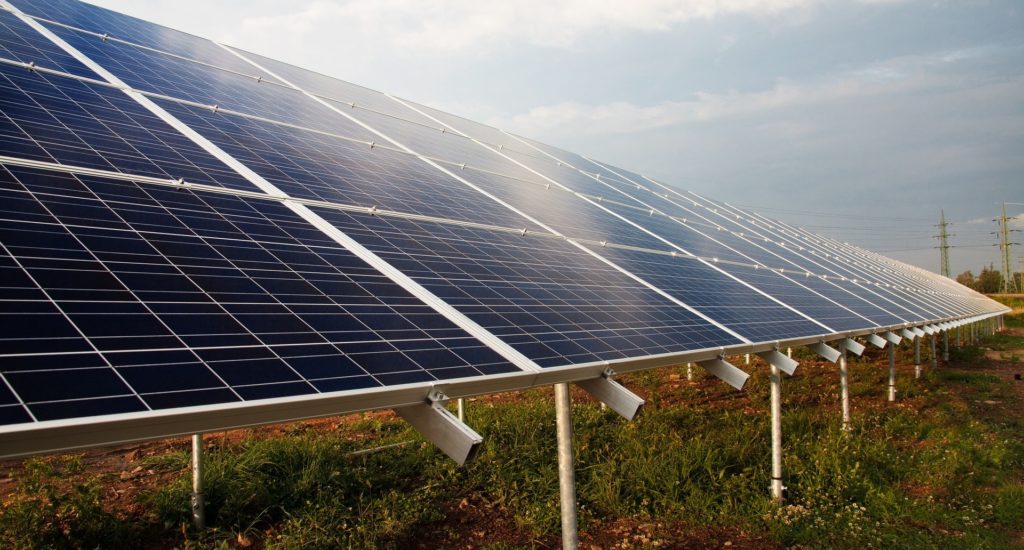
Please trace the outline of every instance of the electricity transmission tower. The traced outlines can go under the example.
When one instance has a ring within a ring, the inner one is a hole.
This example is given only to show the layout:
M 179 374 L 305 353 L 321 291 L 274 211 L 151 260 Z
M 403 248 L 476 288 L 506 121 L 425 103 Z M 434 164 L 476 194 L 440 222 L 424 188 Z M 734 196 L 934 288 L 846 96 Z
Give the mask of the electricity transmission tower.
M 939 235 L 933 236 L 939 239 L 940 243 L 937 248 L 940 250 L 940 272 L 944 277 L 951 278 L 949 263 L 949 250 L 948 237 L 955 236 L 948 233 L 947 227 L 951 224 L 944 219 L 944 210 L 940 210 L 940 223 L 935 227 L 939 227 Z
M 1011 260 L 1011 246 L 1021 244 L 1010 242 L 1010 233 L 1020 231 L 1009 228 L 1008 218 L 1006 212 L 1006 204 L 1002 203 L 1001 217 L 993 221 L 999 221 L 999 229 L 998 233 L 1000 240 L 999 244 L 1002 262 L 1002 279 L 1000 292 L 1005 293 L 1017 292 L 1017 287 L 1013 272 Z

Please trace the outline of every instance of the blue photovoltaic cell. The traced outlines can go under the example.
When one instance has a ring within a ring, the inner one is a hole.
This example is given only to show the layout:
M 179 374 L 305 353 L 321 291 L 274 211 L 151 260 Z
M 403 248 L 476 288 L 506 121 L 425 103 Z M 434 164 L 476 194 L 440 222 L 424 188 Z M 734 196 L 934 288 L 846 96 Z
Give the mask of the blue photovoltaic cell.
M 626 265 L 634 273 L 752 341 L 765 341 L 826 332 L 822 327 L 736 281 L 693 259 L 611 248 L 599 248 L 599 253 L 620 265 Z
M 897 297 L 897 302 L 891 302 L 892 296 L 886 297 L 879 290 L 840 280 L 844 276 L 855 278 L 859 276 L 848 271 L 845 265 L 836 265 L 828 259 L 812 254 L 813 245 L 802 252 L 792 246 L 782 247 L 777 244 L 778 236 L 761 226 L 754 226 L 748 223 L 746 218 L 737 219 L 733 210 L 722 204 L 705 205 L 705 200 L 691 196 L 683 197 L 668 192 L 668 199 L 658 194 L 660 187 L 634 174 L 619 168 L 614 168 L 616 174 L 607 171 L 596 163 L 587 163 L 600 174 L 611 176 L 604 179 L 609 185 L 639 196 L 669 214 L 723 227 L 726 231 L 712 233 L 714 237 L 737 248 L 743 246 L 744 252 L 768 266 L 794 267 L 815 274 L 833 277 L 827 281 L 813 283 L 805 279 L 801 282 L 824 293 L 832 286 L 844 289 L 839 293 L 826 293 L 834 300 L 842 302 L 844 306 L 880 324 L 897 324 L 922 317 L 906 308 L 908 303 Z M 851 294 L 856 295 L 862 302 L 873 306 L 867 307 L 845 298 Z M 636 190 L 635 185 L 638 181 L 646 186 L 641 190 Z M 630 178 L 626 183 L 611 178 Z M 872 279 L 860 275 L 860 281 Z M 739 245 L 744 240 L 750 245 Z M 780 264 L 778 258 L 783 259 L 786 263 Z M 739 232 L 741 237 L 732 233 Z
M 17 157 L 168 179 L 184 178 L 188 181 L 255 191 L 255 187 L 120 91 L 59 76 L 48 76 L 8 66 L 0 67 L 0 154 Z
M 259 76 L 251 66 L 209 40 L 76 0 L 13 0 L 12 4 L 27 14 L 95 33 L 102 34 L 129 42 L 245 74 Z M 65 33 L 76 32 L 82 39 L 81 44 L 91 43 L 96 46 L 118 44 L 113 41 L 104 41 L 99 37 L 67 30 L 50 23 L 44 23 L 50 28 Z M 267 75 L 263 75 L 264 80 L 276 81 Z M 61 34 L 66 37 L 71 34 Z
M 169 102 L 160 102 L 161 106 L 290 196 L 367 207 L 481 223 L 538 230 L 538 226 L 495 202 L 487 199 L 469 187 L 412 156 L 310 132 L 231 115 L 213 115 L 200 109 Z M 325 115 L 347 123 L 342 117 L 325 109 Z
M 886 287 L 872 286 L 870 290 L 877 296 L 884 296 L 888 304 L 899 308 L 900 315 L 910 320 L 923 320 L 941 316 L 942 306 L 937 307 L 932 297 L 924 295 L 912 296 L 904 291 Z M 829 266 L 831 273 L 838 273 L 840 277 L 862 281 L 881 281 L 885 279 L 877 273 L 873 273 L 849 262 L 840 262 L 832 258 L 825 257 L 820 253 L 813 256 L 818 262 Z M 777 231 L 767 228 L 761 223 L 756 227 L 750 227 L 751 231 L 767 235 L 773 242 L 783 238 Z M 786 241 L 799 246 L 803 245 L 803 241 L 789 237 L 785 237 Z M 822 250 L 822 246 L 806 243 L 810 250 Z M 715 205 L 714 210 L 724 210 L 729 208 L 723 205 Z M 783 249 L 787 247 L 777 247 Z
M 558 239 L 489 231 L 464 227 L 367 216 L 315 208 L 320 215 L 484 327 L 544 367 L 700 349 L 736 344 L 738 340 L 582 251 Z
M 0 227 L 2 291 L 15 297 L 3 302 L 3 326 L 10 327 L 0 340 L 0 372 L 37 420 L 235 401 L 458 378 L 517 371 L 515 367 L 341 247 L 279 203 L 15 168 L 1 173 Z
M 544 215 L 543 207 L 553 212 L 574 211 L 578 214 L 569 218 L 557 215 L 541 219 L 572 237 L 580 237 L 658 249 L 669 250 L 669 246 L 645 235 L 639 230 L 620 220 L 615 220 L 599 209 L 563 192 L 549 191 L 538 185 L 524 186 L 522 182 L 469 171 L 464 177 L 514 204 L 523 202 L 522 196 L 533 194 L 536 202 L 528 208 L 531 215 Z M 466 139 L 374 113 L 359 110 L 354 116 L 389 135 L 398 136 L 399 141 L 428 156 L 455 155 L 455 159 L 501 173 L 513 173 L 539 182 L 543 179 Z M 816 327 L 797 313 L 769 300 L 755 300 L 762 303 L 763 311 L 770 318 L 794 324 L 795 329 L 782 329 L 784 323 L 772 325 L 761 324 L 764 330 L 779 327 L 773 338 L 789 337 L 802 327 Z M 784 290 L 803 299 L 806 306 L 821 310 L 830 321 L 845 329 L 871 324 L 840 307 L 822 307 L 806 299 L 809 291 L 789 283 Z M 177 112 L 188 109 L 168 107 L 171 112 L 198 128 L 209 137 L 212 133 L 204 128 L 211 123 Z M 712 278 L 711 285 L 719 281 L 725 289 L 734 283 L 718 273 L 707 269 L 704 276 Z M 244 152 L 233 151 L 225 144 L 228 151 L 248 164 L 253 163 Z M 294 71 L 287 80 L 310 80 L 300 71 Z M 289 164 L 287 160 L 277 162 L 256 161 L 256 166 Z M 770 281 L 777 276 L 766 272 L 762 277 Z M 708 240 L 697 237 L 696 243 L 701 245 Z M 231 135 L 239 135 L 241 130 L 232 130 Z M 750 261 L 738 254 L 735 259 Z M 748 294 L 750 289 L 743 289 L 742 295 Z M 784 281 L 774 286 L 781 286 L 789 282 Z
M 735 217 L 684 202 L 682 198 L 666 198 L 644 189 L 637 189 L 637 184 L 653 185 L 638 176 L 621 172 L 617 174 L 569 153 L 558 152 L 559 156 L 568 155 L 571 162 L 581 162 L 586 167 L 595 170 L 609 186 L 632 195 L 669 215 L 690 220 L 695 229 L 709 233 L 712 238 L 735 249 L 742 251 L 744 255 L 765 266 L 808 272 L 813 276 L 800 278 L 799 273 L 790 277 L 834 301 L 851 311 L 879 325 L 900 324 L 906 320 L 874 304 L 880 301 L 878 295 L 872 295 L 855 286 L 842 286 L 837 282 L 819 278 L 826 272 L 823 268 L 810 262 L 793 249 L 778 246 L 773 242 L 766 242 L 735 221 Z M 630 177 L 629 181 L 615 180 L 624 176 Z
M 98 75 L 78 61 L 48 39 L 9 12 L 0 9 L 0 57 L 25 63 L 34 63 L 37 67 L 52 69 L 66 72 L 79 76 L 96 79 Z
M 331 101 L 338 107 L 348 109 L 353 104 L 358 108 L 369 109 L 396 117 L 437 130 L 441 127 L 438 123 L 407 108 L 380 92 L 289 64 L 236 48 L 231 48 L 284 80 L 302 89 L 320 97 Z
M 104 42 L 76 31 L 49 25 L 50 30 L 132 88 L 211 106 L 227 109 L 326 132 L 331 132 L 368 141 L 375 138 L 372 132 L 342 119 L 300 92 L 290 88 L 270 84 L 219 68 L 116 42 Z M 205 39 L 184 35 L 185 39 L 220 49 Z M 244 69 L 254 72 L 255 68 L 225 51 L 220 50 L 245 65 Z

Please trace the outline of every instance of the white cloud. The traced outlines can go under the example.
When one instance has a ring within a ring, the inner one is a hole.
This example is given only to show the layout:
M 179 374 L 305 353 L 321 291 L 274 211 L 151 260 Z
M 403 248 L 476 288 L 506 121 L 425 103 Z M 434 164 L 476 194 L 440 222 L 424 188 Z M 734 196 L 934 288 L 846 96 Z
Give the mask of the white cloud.
M 535 107 L 526 112 L 505 116 L 491 117 L 487 123 L 525 135 L 557 138 L 575 134 L 585 129 L 588 134 L 622 134 L 646 132 L 654 129 L 734 118 L 749 117 L 756 122 L 756 116 L 791 109 L 810 109 L 830 104 L 839 104 L 862 98 L 904 94 L 927 89 L 938 90 L 957 83 L 957 78 L 947 79 L 942 75 L 942 66 L 971 60 L 997 50 L 990 48 L 978 48 L 968 51 L 941 52 L 933 55 L 900 57 L 837 73 L 817 81 L 801 82 L 780 78 L 772 88 L 750 92 L 725 91 L 719 92 L 697 92 L 690 98 L 678 101 L 665 101 L 649 105 L 639 105 L 626 101 L 594 105 L 570 101 Z M 769 122 L 787 133 L 807 133 L 807 126 L 787 120 Z
M 619 0 L 521 0 L 502 2 L 471 0 L 406 0 L 340 1 L 316 0 L 288 13 L 245 18 L 242 22 L 242 34 L 269 34 L 326 32 L 346 43 L 353 38 L 369 40 L 374 43 L 419 50 L 453 52 L 482 51 L 499 45 L 522 44 L 560 48 L 571 47 L 586 37 L 608 33 L 635 31 L 658 32 L 670 30 L 674 25 L 693 20 L 705 20 L 731 15 L 775 16 L 807 9 L 819 4 L 822 0 L 634 0 L 627 2 Z M 330 29 L 347 29 L 344 35 Z

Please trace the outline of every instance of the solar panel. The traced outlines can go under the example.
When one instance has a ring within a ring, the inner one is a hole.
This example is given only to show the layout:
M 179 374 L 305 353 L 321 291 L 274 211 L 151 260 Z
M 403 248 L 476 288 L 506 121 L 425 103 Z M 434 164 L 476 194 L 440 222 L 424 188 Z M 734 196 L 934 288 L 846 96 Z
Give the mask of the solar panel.
M 814 342 L 947 320 L 997 315 L 1004 307 L 936 276 L 605 164 L 398 98 L 103 9 L 70 0 L 0 2 L 0 256 L 0 319 L 8 329 L 0 340 L 0 454 L 14 454 L 420 403 L 436 390 L 455 397 L 595 377 L 611 368 L 619 372 Z

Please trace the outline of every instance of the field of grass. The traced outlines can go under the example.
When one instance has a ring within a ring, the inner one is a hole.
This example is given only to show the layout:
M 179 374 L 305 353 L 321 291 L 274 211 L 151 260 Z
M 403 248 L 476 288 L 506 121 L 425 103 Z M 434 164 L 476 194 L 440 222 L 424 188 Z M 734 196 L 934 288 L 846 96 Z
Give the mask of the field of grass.
M 576 391 L 574 413 L 577 485 L 583 543 L 600 548 L 714 547 L 749 548 L 1020 548 L 1024 540 L 1024 384 L 1013 379 L 1017 362 L 993 360 L 972 347 L 953 352 L 950 363 L 913 381 L 911 349 L 902 346 L 897 404 L 885 403 L 885 354 L 876 350 L 851 362 L 852 433 L 840 430 L 837 368 L 806 357 L 794 377 L 783 380 L 783 421 L 786 499 L 779 505 L 768 497 L 770 463 L 767 378 L 763 364 L 755 366 L 748 387 L 740 393 L 709 377 L 687 383 L 684 369 L 665 369 L 622 377 L 622 383 L 649 399 L 642 418 L 628 423 Z M 457 467 L 394 416 L 378 413 L 236 433 L 228 439 L 209 438 L 206 484 L 208 529 L 200 534 L 190 529 L 188 449 L 186 441 L 126 453 L 107 453 L 100 467 L 86 455 L 37 458 L 7 465 L 0 516 L 0 548 L 375 548 L 550 548 L 560 544 L 554 413 L 550 389 L 470 401 L 467 422 L 486 439 L 478 458 L 464 468 Z M 1008 350 L 1024 348 L 1024 330 L 983 340 L 980 346 Z M 410 442 L 374 453 L 351 455 L 361 448 Z

